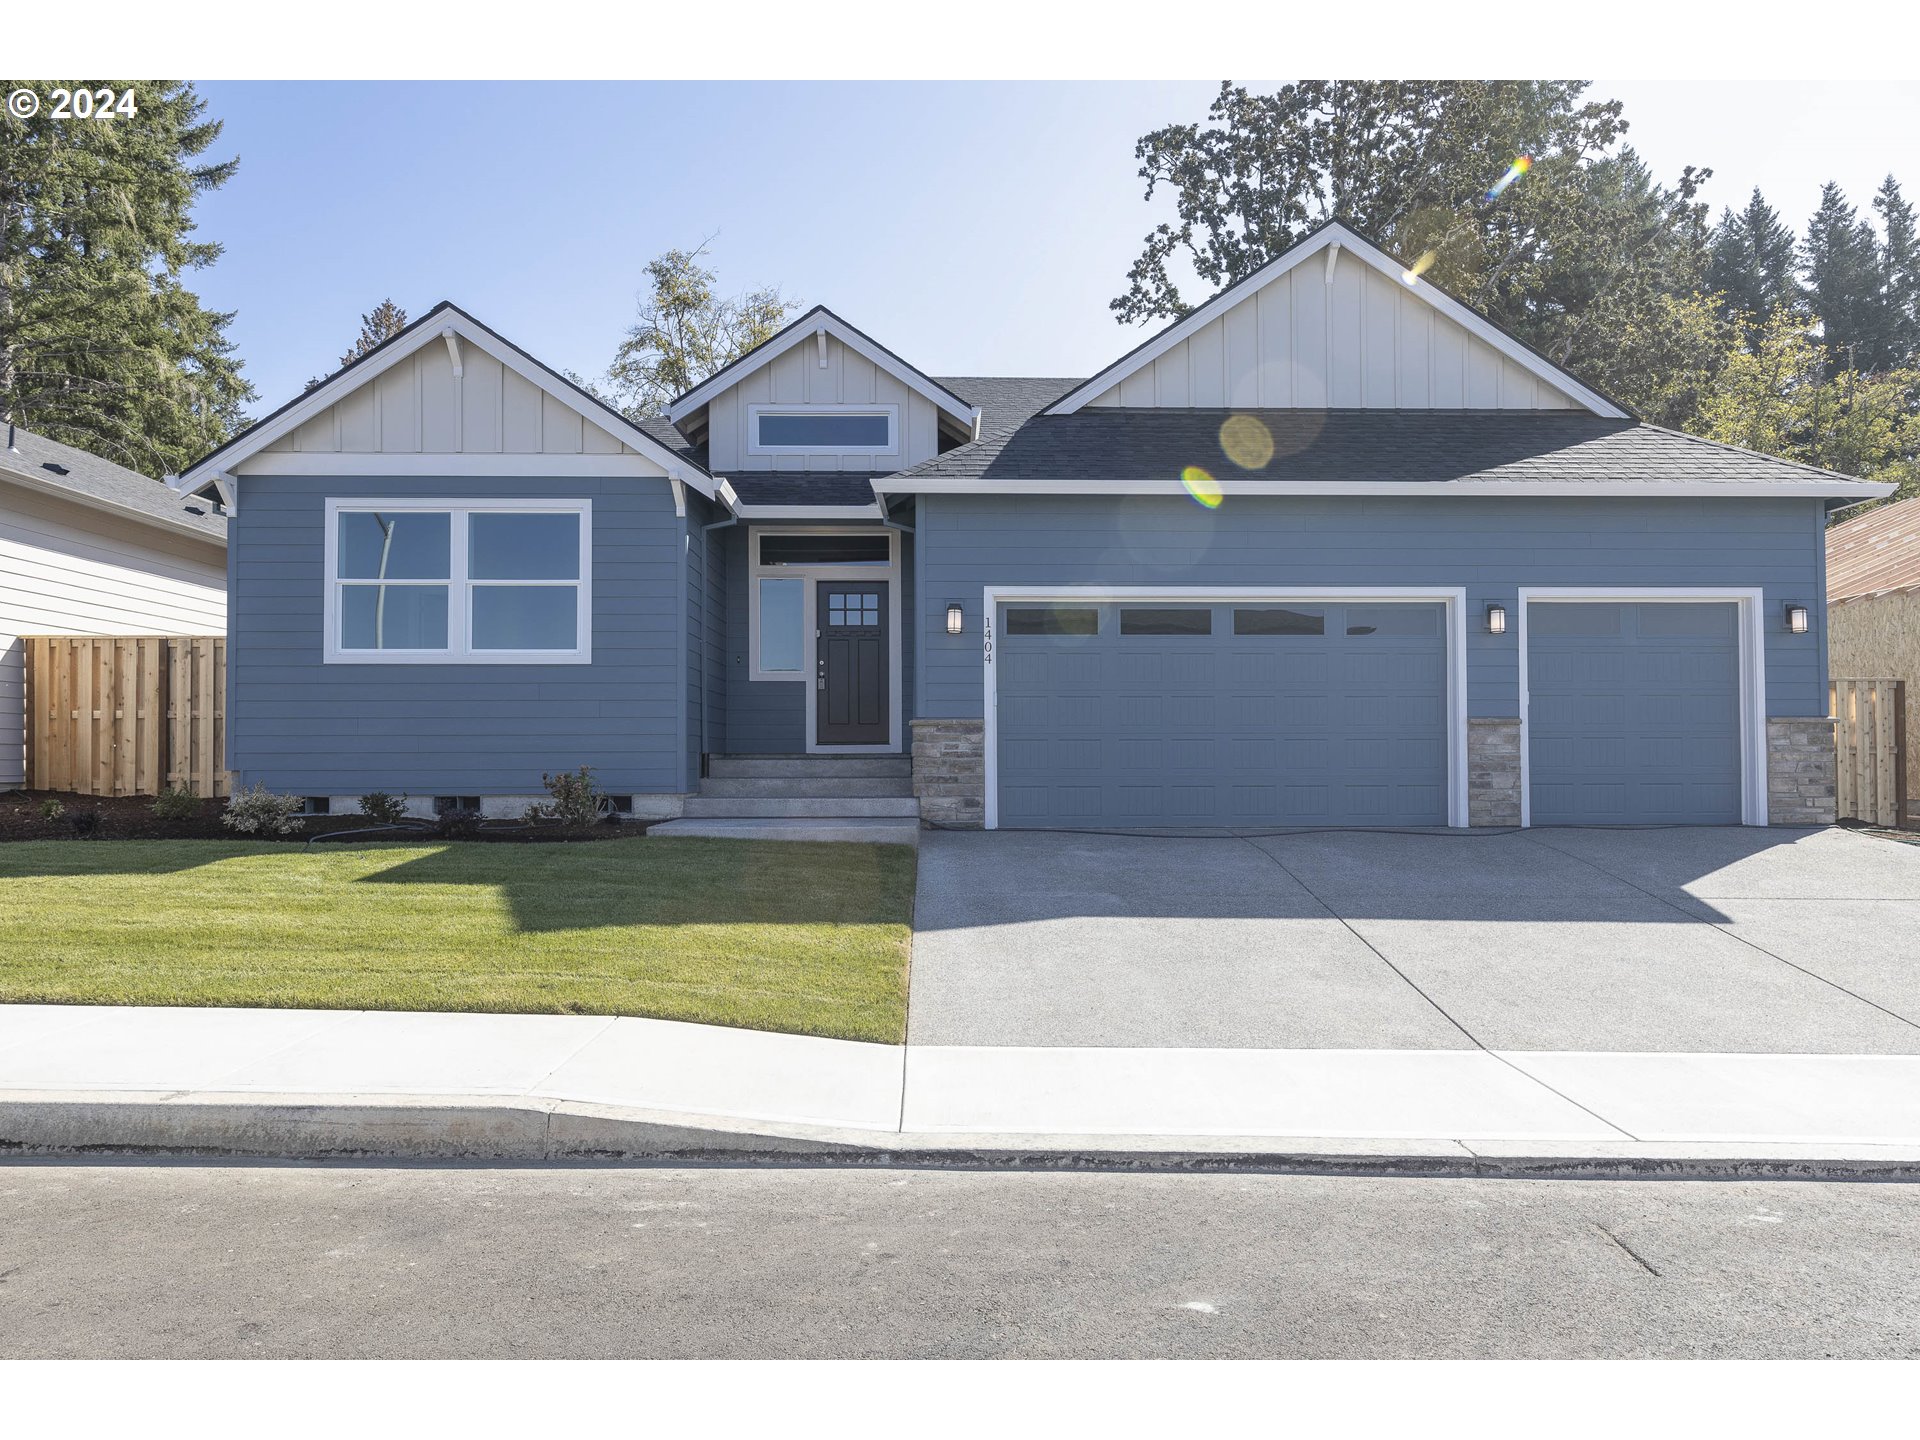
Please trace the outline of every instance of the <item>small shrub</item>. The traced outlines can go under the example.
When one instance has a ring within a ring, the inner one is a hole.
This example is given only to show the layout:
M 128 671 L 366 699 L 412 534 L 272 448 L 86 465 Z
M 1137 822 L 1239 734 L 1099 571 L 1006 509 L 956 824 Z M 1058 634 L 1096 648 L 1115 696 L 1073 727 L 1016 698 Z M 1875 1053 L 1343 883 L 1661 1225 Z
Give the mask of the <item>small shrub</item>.
M 87 839 L 96 837 L 101 827 L 102 817 L 98 809 L 88 809 L 71 813 L 67 819 L 76 838 Z
M 39 812 L 42 819 L 50 822 L 58 820 L 65 812 L 66 807 L 60 799 L 51 797 L 42 801 L 39 808 Z
M 551 819 L 568 828 L 583 828 L 595 824 L 609 807 L 607 797 L 594 785 L 590 767 L 583 765 L 577 771 L 543 775 L 543 782 L 551 797 L 549 801 L 529 808 L 529 819 Z
M 407 795 L 395 797 L 388 793 L 375 791 L 360 797 L 358 805 L 361 814 L 379 824 L 396 825 L 406 818 Z
M 185 787 L 169 786 L 161 791 L 152 804 L 151 810 L 160 819 L 172 822 L 186 821 L 198 818 L 201 811 L 201 799 Z
M 256 785 L 246 790 L 233 793 L 221 818 L 224 825 L 240 834 L 286 835 L 297 832 L 302 826 L 301 810 L 304 803 L 302 797 L 273 794 L 263 785 Z
M 454 807 L 442 811 L 435 817 L 434 834 L 440 838 L 456 840 L 472 839 L 479 835 L 483 818 L 482 813 L 478 810 Z

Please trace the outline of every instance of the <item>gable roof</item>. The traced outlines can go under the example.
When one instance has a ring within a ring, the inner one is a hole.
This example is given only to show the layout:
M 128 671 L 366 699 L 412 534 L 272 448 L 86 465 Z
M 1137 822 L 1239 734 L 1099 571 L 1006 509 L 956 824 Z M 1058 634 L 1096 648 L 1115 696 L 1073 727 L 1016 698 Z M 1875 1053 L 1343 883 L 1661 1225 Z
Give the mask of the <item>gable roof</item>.
M 1758 494 L 1874 498 L 1890 493 L 1891 485 L 1862 481 L 1641 423 L 1576 411 L 1304 410 L 1195 410 L 1092 407 L 1066 415 L 1045 412 L 874 483 L 880 493 L 1183 493 L 1182 470 L 1197 465 L 1228 494 L 1428 494 L 1438 490 L 1506 493 L 1693 495 Z M 1272 443 L 1272 458 L 1249 469 L 1223 448 L 1222 427 L 1231 417 L 1258 422 Z
M 194 506 L 169 486 L 93 454 L 11 426 L 6 449 L 0 450 L 0 478 L 138 521 L 218 544 L 225 544 L 227 525 L 224 517 L 214 514 L 210 506 Z
M 1628 409 L 1580 381 L 1485 316 L 1426 279 L 1411 279 L 1406 264 L 1343 222 L 1330 219 L 1250 274 L 1226 286 L 1209 300 L 1149 338 L 1049 407 L 1048 415 L 1070 415 L 1137 372 L 1229 310 L 1242 303 L 1307 260 L 1332 250 L 1344 253 L 1386 275 L 1485 344 L 1595 415 L 1616 419 L 1630 418 Z
M 668 407 L 667 418 L 676 425 L 711 401 L 716 396 L 822 331 L 921 395 L 964 427 L 972 425 L 976 407 L 825 307 L 818 304 L 769 339 L 756 346 L 674 400 Z
M 1920 496 L 1879 507 L 1830 528 L 1826 535 L 1827 563 L 1827 599 L 1832 603 L 1881 595 L 1920 592 Z
M 541 390 L 710 498 L 716 491 L 704 468 L 662 445 L 657 438 L 593 394 L 535 358 L 450 301 L 440 301 L 431 310 L 318 385 L 297 396 L 193 464 L 169 484 L 192 493 L 210 485 L 216 472 L 243 462 L 415 352 L 451 334 L 479 348 Z

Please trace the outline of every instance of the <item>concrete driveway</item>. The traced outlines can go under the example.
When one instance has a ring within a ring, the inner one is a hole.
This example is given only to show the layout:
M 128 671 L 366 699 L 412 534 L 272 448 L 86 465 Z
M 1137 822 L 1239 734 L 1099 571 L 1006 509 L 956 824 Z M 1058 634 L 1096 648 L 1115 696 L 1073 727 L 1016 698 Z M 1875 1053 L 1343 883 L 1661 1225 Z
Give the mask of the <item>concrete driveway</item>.
M 1518 833 L 1316 834 L 1258 839 L 936 832 L 922 838 L 910 1004 L 909 1043 L 937 1045 L 1423 1049 L 1920 1054 L 1920 847 L 1848 832 L 1723 829 L 1632 831 L 1542 829 Z

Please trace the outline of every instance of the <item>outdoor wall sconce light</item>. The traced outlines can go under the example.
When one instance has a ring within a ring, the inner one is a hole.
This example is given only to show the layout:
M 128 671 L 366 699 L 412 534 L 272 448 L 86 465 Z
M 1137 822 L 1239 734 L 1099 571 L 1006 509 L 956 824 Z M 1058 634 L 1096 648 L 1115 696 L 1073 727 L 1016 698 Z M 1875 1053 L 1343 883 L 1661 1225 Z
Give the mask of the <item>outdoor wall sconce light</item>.
M 956 602 L 948 604 L 946 612 L 946 630 L 949 635 L 960 635 L 963 631 L 963 622 L 964 618 L 962 605 Z
M 1486 627 L 1489 634 L 1502 636 L 1507 631 L 1507 611 L 1505 606 L 1497 603 L 1489 603 L 1486 608 Z
M 1785 607 L 1785 624 L 1788 632 L 1796 635 L 1808 633 L 1809 628 L 1809 611 L 1807 606 L 1801 604 L 1789 603 Z

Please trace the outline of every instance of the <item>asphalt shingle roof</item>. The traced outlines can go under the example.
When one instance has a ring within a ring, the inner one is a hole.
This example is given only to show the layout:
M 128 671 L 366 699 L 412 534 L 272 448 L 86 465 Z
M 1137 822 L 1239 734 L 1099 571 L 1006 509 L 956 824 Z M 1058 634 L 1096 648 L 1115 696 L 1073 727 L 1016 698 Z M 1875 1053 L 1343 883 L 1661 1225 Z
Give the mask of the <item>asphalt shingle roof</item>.
M 1920 496 L 1873 509 L 1827 530 L 1828 600 L 1833 603 L 1885 594 L 1920 591 Z
M 215 542 L 225 542 L 227 527 L 225 517 L 215 514 L 209 501 L 182 497 L 163 483 L 82 450 L 15 428 L 12 433 L 12 449 L 5 448 L 4 436 L 0 436 L 0 472 L 24 477 L 36 487 L 65 491 L 81 499 L 103 503 L 111 509 L 164 522 L 173 527 L 196 531 Z

